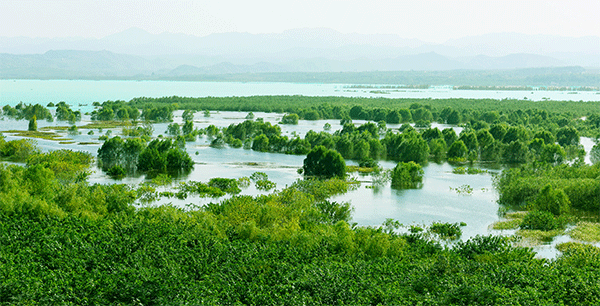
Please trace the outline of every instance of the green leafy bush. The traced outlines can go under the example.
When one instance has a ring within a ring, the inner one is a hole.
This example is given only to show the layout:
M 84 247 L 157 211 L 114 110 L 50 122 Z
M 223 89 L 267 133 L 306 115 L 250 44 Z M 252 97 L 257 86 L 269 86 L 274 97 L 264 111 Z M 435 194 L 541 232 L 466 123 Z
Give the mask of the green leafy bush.
M 522 222 L 520 225 L 521 229 L 536 230 L 548 231 L 558 229 L 563 226 L 562 222 L 558 219 L 551 213 L 546 211 L 539 211 L 535 210 L 530 212 L 524 217 Z
M 430 227 L 430 231 L 439 235 L 443 239 L 459 239 L 462 235 L 462 231 L 460 223 L 442 223 L 434 222 Z
M 421 166 L 411 161 L 412 162 L 404 163 L 402 162 L 397 164 L 393 170 L 391 176 L 391 187 L 401 189 L 418 188 L 421 186 L 424 172 Z

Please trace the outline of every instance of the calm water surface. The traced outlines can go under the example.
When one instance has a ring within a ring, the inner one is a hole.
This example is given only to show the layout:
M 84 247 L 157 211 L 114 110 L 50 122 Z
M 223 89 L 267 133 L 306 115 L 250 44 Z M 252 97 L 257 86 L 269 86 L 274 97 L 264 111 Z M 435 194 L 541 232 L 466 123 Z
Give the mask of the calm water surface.
M 203 82 L 133 81 L 18 80 L 0 80 L 0 104 L 39 103 L 66 101 L 74 110 L 92 111 L 92 101 L 125 100 L 141 96 L 156 97 L 177 95 L 197 97 L 216 96 L 287 95 L 407 98 L 509 98 L 537 100 L 548 98 L 555 100 L 600 101 L 600 94 L 596 92 L 585 92 L 570 94 L 566 92 L 480 91 L 436 90 L 410 90 L 382 95 L 363 90 L 350 91 L 345 85 L 325 84 Z M 371 177 L 354 174 L 355 178 L 362 183 L 357 189 L 332 199 L 336 201 L 349 201 L 354 207 L 353 222 L 367 226 L 378 226 L 389 217 L 405 224 L 430 224 L 434 222 L 465 222 L 463 240 L 478 234 L 500 233 L 488 229 L 491 224 L 499 219 L 498 214 L 497 194 L 491 185 L 495 171 L 476 175 L 462 175 L 452 174 L 452 165 L 431 163 L 425 167 L 424 185 L 421 189 L 399 191 L 391 189 L 388 183 L 377 188 L 372 188 Z M 226 148 L 218 149 L 209 147 L 210 139 L 202 137 L 195 142 L 188 143 L 186 149 L 196 164 L 193 171 L 189 175 L 173 182 L 189 180 L 206 181 L 214 177 L 238 178 L 242 176 L 248 176 L 257 171 L 265 172 L 277 185 L 278 190 L 302 177 L 295 171 L 302 166 L 304 156 L 255 152 L 250 150 Z M 86 151 L 96 155 L 101 143 L 96 139 L 107 131 L 93 130 L 94 135 L 87 135 L 89 130 L 81 129 L 80 135 L 63 135 L 75 143 L 59 145 L 57 141 L 37 140 L 38 146 L 44 150 L 63 148 Z M 202 113 L 195 114 L 195 127 L 203 128 L 211 124 L 221 127 L 244 121 L 247 113 L 237 112 L 212 112 L 210 117 L 203 117 Z M 325 123 L 332 124 L 332 132 L 341 128 L 338 120 L 301 121 L 295 126 L 282 125 L 282 134 L 290 136 L 296 134 L 302 136 L 310 130 L 322 131 Z M 145 181 L 144 176 L 132 177 L 116 182 L 98 169 L 90 177 L 90 183 L 123 183 L 135 185 Z M 211 199 L 189 198 L 185 200 L 161 199 L 159 203 L 171 203 L 178 206 L 184 206 L 188 204 L 201 205 L 223 199 Z M 0 131 L 13 129 L 26 130 L 29 122 L 1 119 Z M 281 114 L 255 112 L 255 116 L 273 124 L 280 122 Z M 458 193 L 453 189 L 468 184 L 474 191 L 468 195 Z M 164 133 L 168 124 L 155 124 L 154 137 Z M 47 122 L 39 120 L 38 127 L 68 125 L 64 122 Z M 588 152 L 594 144 L 589 138 L 582 138 L 581 142 Z M 255 195 L 261 193 L 251 185 L 243 194 Z M 393 168 L 396 163 L 384 161 L 380 164 L 387 169 Z M 180 111 L 175 113 L 175 122 L 182 123 Z M 85 116 L 78 126 L 89 123 L 89 117 Z M 120 129 L 111 129 L 112 135 L 120 135 Z M 19 138 L 7 134 L 7 140 Z M 94 142 L 95 144 L 81 145 L 80 142 Z M 355 124 L 359 125 L 365 122 L 357 120 Z M 436 125 L 442 129 L 448 126 Z M 389 125 L 391 129 L 399 125 Z M 347 164 L 357 164 L 348 160 Z
M 485 234 L 489 225 L 498 220 L 498 206 L 495 202 L 497 196 L 492 186 L 492 174 L 466 175 L 453 174 L 451 165 L 432 163 L 425 167 L 424 187 L 420 189 L 399 191 L 391 189 L 389 182 L 377 188 L 372 188 L 371 177 L 354 174 L 354 178 L 361 183 L 359 187 L 345 194 L 331 199 L 340 202 L 350 202 L 354 208 L 353 221 L 360 225 L 375 226 L 379 225 L 388 218 L 398 220 L 405 225 L 414 224 L 429 224 L 436 221 L 449 222 L 466 222 L 467 226 L 463 228 L 466 238 L 479 234 Z M 208 147 L 211 139 L 201 136 L 197 141 L 187 143 L 186 149 L 196 164 L 193 171 L 186 177 L 178 178 L 173 185 L 181 181 L 192 180 L 205 182 L 214 177 L 238 178 L 258 171 L 266 173 L 279 190 L 303 177 L 296 172 L 303 164 L 304 156 L 257 152 L 250 150 L 227 148 L 219 149 Z M 64 148 L 89 152 L 95 156 L 101 145 L 97 137 L 107 133 L 107 128 L 101 132 L 97 129 L 92 130 L 95 135 L 87 135 L 90 130 L 81 128 L 79 135 L 69 135 L 64 132 L 59 132 L 74 143 L 60 144 L 56 141 L 37 139 L 38 146 L 44 151 Z M 239 112 L 213 112 L 210 117 L 204 117 L 202 113 L 195 113 L 195 127 L 202 128 L 212 124 L 218 127 L 226 127 L 233 123 L 243 122 L 247 113 Z M 300 120 L 298 125 L 282 125 L 282 134 L 290 136 L 297 134 L 302 136 L 310 130 L 323 131 L 324 123 L 331 123 L 333 131 L 340 129 L 339 120 L 326 120 L 310 121 Z M 135 185 L 145 181 L 145 176 L 129 177 L 118 181 L 110 178 L 99 169 L 95 168 L 89 183 L 123 183 Z M 188 204 L 200 205 L 221 200 L 217 199 L 192 197 L 184 200 L 162 198 L 158 203 L 171 203 L 178 206 L 184 206 Z M 17 121 L 5 119 L 0 121 L 0 131 L 13 129 L 26 130 L 28 125 L 26 120 Z M 281 118 L 282 114 L 264 113 L 256 112 L 255 116 L 275 125 Z M 462 195 L 450 189 L 466 184 L 475 189 L 471 195 Z M 66 126 L 66 122 L 48 122 L 40 120 L 37 127 Z M 165 133 L 167 124 L 154 124 L 154 137 Z M 251 186 L 241 193 L 253 195 L 264 193 Z M 381 167 L 388 169 L 394 168 L 395 163 L 382 160 Z M 84 116 L 83 121 L 77 123 L 78 127 L 89 123 L 89 116 Z M 181 110 L 175 113 L 175 122 L 181 123 Z M 112 136 L 121 134 L 121 129 L 111 129 Z M 10 134 L 5 134 L 8 140 L 20 138 Z M 356 120 L 355 124 L 360 125 L 365 121 Z M 83 146 L 80 142 L 94 142 Z M 348 164 L 357 164 L 349 159 Z M 399 125 L 390 125 L 392 129 Z M 435 125 L 442 128 L 446 125 Z
M 252 82 L 248 83 L 238 82 L 202 82 L 158 81 L 101 81 L 79 80 L 0 80 L 0 105 L 15 105 L 20 102 L 33 104 L 38 103 L 45 105 L 50 102 L 57 102 L 64 101 L 72 105 L 77 109 L 78 104 L 90 104 L 95 101 L 102 102 L 108 100 L 123 100 L 127 101 L 135 97 L 157 97 L 170 96 L 203 97 L 212 96 L 216 97 L 233 96 L 278 95 L 327 96 L 356 97 L 415 98 L 480 98 L 503 99 L 527 99 L 537 101 L 545 99 L 572 101 L 600 101 L 600 92 L 578 92 L 574 93 L 563 91 L 500 91 L 478 90 L 454 90 L 447 88 L 437 88 L 422 90 L 413 89 L 401 90 L 378 90 L 387 94 L 373 93 L 373 89 L 352 89 L 345 84 L 264 83 Z M 82 106 L 82 110 L 90 109 Z

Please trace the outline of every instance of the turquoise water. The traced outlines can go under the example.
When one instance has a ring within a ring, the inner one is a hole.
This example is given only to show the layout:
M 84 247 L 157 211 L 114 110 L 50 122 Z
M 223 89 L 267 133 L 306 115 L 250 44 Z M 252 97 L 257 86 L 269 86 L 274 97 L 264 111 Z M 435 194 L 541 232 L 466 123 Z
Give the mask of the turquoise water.
M 85 112 L 92 110 L 92 101 L 127 100 L 139 96 L 156 97 L 177 95 L 195 97 L 220 96 L 285 95 L 369 97 L 404 98 L 487 98 L 500 99 L 509 98 L 537 100 L 548 98 L 555 100 L 600 101 L 600 94 L 596 92 L 585 92 L 570 94 L 566 92 L 474 91 L 442 89 L 397 91 L 386 94 L 376 94 L 360 89 L 348 89 L 345 85 L 333 84 L 202 82 L 139 81 L 28 80 L 0 80 L 0 105 L 24 103 L 39 103 L 43 105 L 63 101 Z M 356 179 L 362 182 L 360 188 L 332 200 L 350 202 L 354 208 L 353 221 L 366 226 L 378 226 L 388 218 L 397 220 L 404 224 L 430 224 L 434 222 L 466 222 L 463 238 L 490 233 L 489 225 L 498 220 L 497 195 L 492 186 L 492 174 L 488 173 L 477 175 L 458 175 L 452 173 L 452 166 L 445 164 L 438 165 L 432 163 L 425 167 L 424 185 L 422 189 L 398 191 L 390 188 L 389 183 L 379 188 L 371 188 L 371 177 L 356 175 Z M 265 153 L 233 148 L 216 149 L 208 147 L 210 140 L 205 137 L 187 144 L 186 149 L 196 163 L 194 170 L 186 177 L 178 180 L 206 181 L 213 177 L 227 177 L 234 178 L 251 175 L 255 171 L 266 172 L 279 190 L 300 178 L 296 170 L 302 166 L 304 156 Z M 64 148 L 87 151 L 95 155 L 99 147 L 98 136 L 107 131 L 94 130 L 94 135 L 87 135 L 88 130 L 82 129 L 80 135 L 64 135 L 75 142 L 71 144 L 59 144 L 55 141 L 37 140 L 39 146 L 44 150 Z M 197 112 L 194 122 L 196 127 L 202 128 L 212 124 L 223 127 L 243 121 L 246 113 L 236 112 L 212 112 L 208 119 Z M 300 121 L 297 126 L 282 126 L 282 134 L 289 135 L 296 133 L 303 136 L 309 130 L 322 131 L 324 123 L 331 123 L 333 131 L 340 128 L 338 120 Z M 143 176 L 115 181 L 96 168 L 90 179 L 90 183 L 123 183 L 135 185 L 146 180 Z M 159 202 L 182 206 L 189 204 L 202 205 L 218 199 L 189 198 L 185 200 L 164 199 Z M 3 119 L 0 123 L 0 131 L 12 129 L 26 130 L 28 122 Z M 281 114 L 256 112 L 256 116 L 274 124 L 281 120 Z M 469 195 L 460 194 L 452 189 L 466 184 L 473 188 L 473 193 Z M 38 127 L 68 125 L 64 122 L 52 122 L 38 121 Z M 155 136 L 165 133 L 167 124 L 155 124 Z M 581 139 L 587 152 L 594 143 L 589 139 Z M 257 194 L 261 192 L 250 186 L 243 194 Z M 389 169 L 396 165 L 391 162 L 381 162 L 383 167 Z M 175 113 L 175 122 L 181 123 L 181 111 Z M 89 123 L 89 116 L 85 116 L 78 125 Z M 120 129 L 113 129 L 112 135 L 120 135 Z M 81 145 L 80 142 L 97 142 L 90 145 Z M 11 135 L 6 135 L 8 140 L 18 138 Z M 358 120 L 354 124 L 364 123 Z
M 463 228 L 465 238 L 488 233 L 488 226 L 499 219 L 498 212 L 497 196 L 492 186 L 492 174 L 488 173 L 477 175 L 458 175 L 452 173 L 452 165 L 430 163 L 425 169 L 424 186 L 420 189 L 399 191 L 391 189 L 389 181 L 378 188 L 369 188 L 373 185 L 371 177 L 354 174 L 354 178 L 362 183 L 357 189 L 331 199 L 340 202 L 350 202 L 354 208 L 353 222 L 366 226 L 377 226 L 389 218 L 395 219 L 406 225 L 415 224 L 430 224 L 434 222 L 466 222 L 467 226 Z M 215 177 L 237 178 L 250 175 L 258 171 L 266 173 L 272 181 L 276 183 L 278 191 L 303 177 L 296 172 L 302 167 L 305 156 L 268 153 L 226 147 L 221 149 L 209 147 L 211 139 L 201 136 L 197 141 L 186 143 L 186 149 L 196 164 L 189 175 L 176 179 L 172 187 L 183 181 L 193 180 L 205 182 Z M 97 138 L 109 130 L 92 129 L 94 135 L 88 135 L 89 129 L 82 128 L 79 135 L 69 135 L 63 131 L 56 131 L 66 138 L 71 139 L 73 143 L 60 144 L 56 141 L 36 139 L 38 146 L 43 150 L 53 150 L 62 148 L 89 152 L 95 156 L 102 143 Z M 194 127 L 202 128 L 212 124 L 218 127 L 224 127 L 244 121 L 245 112 L 212 112 L 210 117 L 204 117 L 202 113 L 195 113 Z M 282 125 L 282 134 L 291 136 L 292 132 L 302 136 L 309 130 L 322 131 L 324 123 L 330 123 L 333 127 L 330 132 L 340 129 L 339 120 L 326 120 L 312 121 L 300 120 L 298 126 Z M 122 180 L 114 180 L 97 168 L 93 168 L 94 173 L 89 178 L 90 183 L 121 183 L 136 185 L 145 181 L 145 176 L 129 177 Z M 185 200 L 163 198 L 155 204 L 171 204 L 182 207 L 189 205 L 202 205 L 223 199 L 190 197 Z M 5 118 L 0 123 L 0 131 L 13 129 L 26 130 L 29 123 L 25 120 L 17 121 Z M 256 116 L 274 124 L 281 120 L 281 114 L 256 112 Z M 451 189 L 469 184 L 474 190 L 471 195 L 461 195 Z M 65 122 L 47 122 L 41 119 L 38 123 L 38 128 L 69 125 Z M 154 124 L 154 137 L 165 133 L 167 123 Z M 255 195 L 265 193 L 251 186 L 241 194 Z M 387 169 L 393 168 L 395 163 L 382 160 L 381 166 Z M 78 127 L 89 123 L 89 116 L 83 116 L 83 121 L 77 123 Z M 176 111 L 175 122 L 181 123 L 181 111 Z M 112 136 L 121 135 L 121 129 L 111 129 Z M 5 134 L 7 140 L 21 138 L 10 134 Z M 354 161 L 348 160 L 346 164 L 357 165 Z M 358 120 L 353 123 L 358 125 L 365 122 Z M 94 144 L 79 144 L 83 142 L 93 142 Z
M 101 102 L 108 100 L 123 100 L 127 101 L 135 97 L 157 97 L 170 96 L 207 97 L 270 95 L 338 96 L 347 97 L 421 98 L 480 98 L 503 99 L 525 99 L 539 101 L 547 98 L 553 100 L 586 101 L 600 101 L 600 92 L 583 92 L 571 93 L 563 91 L 493 91 L 471 90 L 453 90 L 448 88 L 420 90 L 413 89 L 403 90 L 379 90 L 388 94 L 372 93 L 372 89 L 352 89 L 343 84 L 268 83 L 216 82 L 144 81 L 102 81 L 80 80 L 0 80 L 0 105 L 15 105 L 21 102 L 29 104 L 40 104 L 45 105 L 50 102 L 56 103 L 64 101 L 76 108 L 85 111 L 91 110 L 91 103 L 96 101 Z M 89 106 L 78 106 L 85 103 Z

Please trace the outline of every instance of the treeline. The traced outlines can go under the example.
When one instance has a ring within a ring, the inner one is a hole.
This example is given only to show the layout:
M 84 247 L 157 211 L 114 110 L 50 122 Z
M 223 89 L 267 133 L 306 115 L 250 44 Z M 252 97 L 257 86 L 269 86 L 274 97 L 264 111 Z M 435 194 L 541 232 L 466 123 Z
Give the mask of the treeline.
M 116 136 L 105 141 L 98 151 L 98 162 L 100 167 L 110 175 L 117 178 L 120 178 L 128 174 L 134 174 L 137 172 L 147 173 L 151 176 L 162 173 L 170 173 L 174 175 L 181 173 L 188 173 L 193 167 L 194 163 L 185 149 L 185 141 L 177 138 L 174 142 L 170 139 L 156 139 L 148 142 L 139 137 L 128 138 L 125 140 L 118 136 Z
M 555 208 L 541 208 L 547 210 L 557 216 L 568 213 L 571 208 L 581 211 L 587 211 L 597 214 L 600 208 L 600 182 L 598 178 L 600 174 L 600 164 L 588 165 L 580 163 L 573 165 L 564 164 L 557 166 L 540 163 L 531 163 L 520 167 L 507 169 L 502 172 L 496 179 L 495 184 L 499 192 L 499 203 L 511 207 L 519 209 L 541 209 L 534 204 L 555 205 Z M 545 194 L 554 193 L 557 198 L 553 200 L 545 198 L 543 202 L 539 200 L 541 196 L 545 196 L 542 190 L 546 188 Z M 556 193 L 565 194 L 563 196 Z
M 337 97 L 280 96 L 221 97 L 208 97 L 198 98 L 173 96 L 169 97 L 153 98 L 141 97 L 133 99 L 127 102 L 139 109 L 151 106 L 163 106 L 172 105 L 177 109 L 211 110 L 230 111 L 297 113 L 303 119 L 302 113 L 313 110 L 318 112 L 321 119 L 342 119 L 344 114 L 348 113 L 353 106 L 361 106 L 366 113 L 374 112 L 378 109 L 382 110 L 371 116 L 382 116 L 381 112 L 386 111 L 381 118 L 370 117 L 365 119 L 376 121 L 383 120 L 390 110 L 426 108 L 432 112 L 433 118 L 437 121 L 440 112 L 447 107 L 460 112 L 465 116 L 465 122 L 478 117 L 487 112 L 497 112 L 501 115 L 516 111 L 527 112 L 529 117 L 533 111 L 545 111 L 550 115 L 564 116 L 571 119 L 589 115 L 596 111 L 595 104 L 569 101 L 540 101 L 481 99 L 466 99 L 462 98 L 448 99 L 423 99 L 401 98 L 397 99 L 381 98 Z
M 510 126 L 504 123 L 488 124 L 484 121 L 478 121 L 468 125 L 458 135 L 452 127 L 440 130 L 436 127 L 416 129 L 405 123 L 399 131 L 389 130 L 383 121 L 377 124 L 368 122 L 357 127 L 351 123 L 344 124 L 342 129 L 333 133 L 309 131 L 304 138 L 282 136 L 280 126 L 258 121 L 247 120 L 239 124 L 232 124 L 221 131 L 213 125 L 204 130 L 206 134 L 213 138 L 212 143 L 226 143 L 235 148 L 242 147 L 262 152 L 268 152 L 305 155 L 316 146 L 321 146 L 338 151 L 345 159 L 353 159 L 367 165 L 382 159 L 389 159 L 402 162 L 414 162 L 423 164 L 431 160 L 438 162 L 447 160 L 456 162 L 477 161 L 511 164 L 519 164 L 535 161 L 557 165 L 569 160 L 578 160 L 582 162 L 586 152 L 579 143 L 580 139 L 578 130 L 570 126 L 566 126 L 552 130 L 541 129 L 531 130 L 522 125 Z
M 365 120 L 377 122 L 384 121 L 389 124 L 406 123 L 416 123 L 421 126 L 426 126 L 432 122 L 452 124 L 472 124 L 477 121 L 484 121 L 489 124 L 498 123 L 555 129 L 567 125 L 577 128 L 583 135 L 596 137 L 600 123 L 596 104 L 592 102 L 552 101 L 501 100 L 487 99 L 402 99 L 286 96 L 223 97 L 189 98 L 172 96 L 160 98 L 135 98 L 130 101 L 130 105 L 140 109 L 163 107 L 171 107 L 175 109 L 235 111 L 257 112 L 258 111 L 297 114 L 299 119 L 311 120 L 326 119 L 344 119 Z
M 419 126 L 426 126 L 433 122 L 452 124 L 472 124 L 478 121 L 484 121 L 489 124 L 502 123 L 536 128 L 541 127 L 552 130 L 568 125 L 576 128 L 582 135 L 595 137 L 599 133 L 600 117 L 597 113 L 597 104 L 592 102 L 542 101 L 538 102 L 518 100 L 468 99 L 394 99 L 372 98 L 316 97 L 292 96 L 275 96 L 186 98 L 173 96 L 160 98 L 135 98 L 128 102 L 122 101 L 107 101 L 103 103 L 95 102 L 95 106 L 100 107 L 91 113 L 92 119 L 105 121 L 116 120 L 140 120 L 158 122 L 172 121 L 174 110 L 180 109 L 192 111 L 209 110 L 258 112 L 256 111 L 296 114 L 298 119 L 313 120 L 323 119 L 383 121 L 389 124 L 408 123 L 415 123 Z M 40 105 L 20 105 L 14 108 L 6 105 L 3 109 L 3 115 L 19 119 L 30 119 L 35 115 L 37 120 L 46 119 L 52 120 L 50 112 Z M 58 105 L 56 113 L 57 119 L 69 121 L 81 119 L 81 113 L 71 111 L 65 103 L 61 101 Z
M 358 304 L 500 305 L 519 304 L 599 304 L 600 290 L 596 281 L 600 275 L 600 249 L 589 245 L 561 244 L 562 255 L 556 260 L 537 259 L 531 249 L 511 246 L 508 237 L 476 237 L 464 242 L 454 242 L 452 247 L 442 246 L 458 236 L 458 225 L 437 223 L 425 228 L 413 226 L 404 234 L 398 234 L 399 223 L 389 220 L 379 227 L 360 227 L 349 224 L 351 209 L 349 205 L 328 200 L 330 196 L 346 192 L 350 186 L 343 180 L 302 180 L 272 194 L 253 197 L 236 195 L 200 208 L 180 209 L 169 206 L 135 208 L 133 203 L 141 194 L 127 185 L 100 185 L 87 183 L 85 174 L 91 162 L 89 154 L 61 150 L 55 152 L 30 155 L 26 166 L 0 165 L 0 270 L 2 277 L 0 287 L 0 302 L 7 304 L 207 304 Z M 186 184 L 185 190 L 202 189 L 211 193 L 216 188 L 235 194 L 234 184 L 228 179 L 211 181 L 208 186 L 194 188 L 195 184 Z

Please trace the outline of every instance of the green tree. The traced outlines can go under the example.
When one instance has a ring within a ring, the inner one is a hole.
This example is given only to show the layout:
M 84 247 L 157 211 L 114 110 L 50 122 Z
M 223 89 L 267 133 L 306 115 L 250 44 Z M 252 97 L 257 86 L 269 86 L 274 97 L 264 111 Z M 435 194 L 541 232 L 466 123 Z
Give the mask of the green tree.
M 305 120 L 319 120 L 320 118 L 319 112 L 315 110 L 310 110 L 306 112 L 305 112 L 303 116 Z
M 546 211 L 551 213 L 556 216 L 560 216 L 569 212 L 571 204 L 568 197 L 562 189 L 555 189 L 549 184 L 548 184 L 542 188 L 535 201 L 534 204 L 535 209 L 542 211 Z
M 411 161 L 407 163 L 401 162 L 396 165 L 392 172 L 391 177 L 392 181 L 391 182 L 392 187 L 400 189 L 418 188 L 422 183 L 423 176 L 424 172 L 421 165 Z
M 37 131 L 37 117 L 34 115 L 33 115 L 29 122 L 28 129 L 30 131 Z
M 252 146 L 252 150 L 253 150 L 261 152 L 268 152 L 269 150 L 269 140 L 266 135 L 262 134 L 260 134 L 254 138 Z
M 468 150 L 466 146 L 463 141 L 459 140 L 457 140 L 452 144 L 448 150 L 447 155 L 448 158 L 457 160 L 466 158 L 466 154 L 468 153 Z
M 193 121 L 194 117 L 195 110 L 188 110 L 190 109 L 183 111 L 182 117 L 184 122 L 187 121 Z
M 451 146 L 458 138 L 458 137 L 456 133 L 453 128 L 446 128 L 442 130 L 442 134 L 447 146 Z
M 489 131 L 488 129 L 482 129 L 477 131 L 477 141 L 480 147 L 481 148 L 485 147 L 489 145 L 494 142 L 495 139 L 494 139 L 492 135 Z
M 188 135 L 192 134 L 194 128 L 193 123 L 194 122 L 190 120 L 186 120 L 181 130 L 184 135 Z
M 190 157 L 186 152 L 181 149 L 177 148 L 172 148 L 167 151 L 166 157 L 166 167 L 167 171 L 175 172 L 180 171 L 187 171 L 192 168 L 194 163 Z
M 540 158 L 541 161 L 549 163 L 555 165 L 562 163 L 566 157 L 566 153 L 564 149 L 560 145 L 553 143 L 549 144 L 544 144 L 541 149 Z
M 412 161 L 418 163 L 426 163 L 429 156 L 429 147 L 427 143 L 421 136 L 421 135 L 415 132 L 411 132 L 409 133 L 405 133 L 403 139 L 398 148 L 398 160 L 402 162 L 408 162 Z
M 555 142 L 555 136 L 550 132 L 546 130 L 543 130 L 536 132 L 533 137 L 534 139 L 536 138 L 543 139 L 545 144 L 551 144 Z
M 310 151 L 304 160 L 303 164 L 304 175 L 309 176 L 314 176 L 322 178 L 343 177 L 345 176 L 345 170 L 346 166 L 343 157 L 336 151 L 327 149 L 323 146 L 317 146 Z
M 503 161 L 507 163 L 526 163 L 529 159 L 529 150 L 527 146 L 523 142 L 519 141 L 513 141 L 504 149 L 503 154 Z
M 116 165 L 120 165 L 122 162 L 124 146 L 124 140 L 118 136 L 106 140 L 98 151 L 98 160 L 102 169 L 106 170 Z
M 361 139 L 357 141 L 355 146 L 354 147 L 354 159 L 357 160 L 363 160 L 369 157 L 370 149 L 369 143 L 364 139 Z
M 508 128 L 509 127 L 505 124 L 507 123 L 501 123 L 497 124 L 491 125 L 490 132 L 495 140 L 502 141 L 507 132 Z
M 343 135 L 336 143 L 336 150 L 345 158 L 351 159 L 354 155 L 354 144 L 348 135 Z
M 573 127 L 569 126 L 566 126 L 559 129 L 558 130 L 556 134 L 557 143 L 564 147 L 571 145 L 577 145 L 579 144 L 580 138 L 578 130 Z
M 455 110 L 452 110 L 449 114 L 446 120 L 446 123 L 449 124 L 455 125 L 460 123 L 461 121 L 461 117 L 459 112 Z
M 177 136 L 181 134 L 181 132 L 180 125 L 177 123 L 171 123 L 173 124 L 169 124 L 166 131 L 167 134 L 173 136 Z
M 502 139 L 503 143 L 509 144 L 514 141 L 517 141 L 525 143 L 528 142 L 529 136 L 529 134 L 527 130 L 524 126 L 512 126 L 507 129 L 506 133 Z M 493 137 L 497 140 L 499 138 Z
M 410 110 L 406 109 L 399 109 L 398 111 L 400 115 L 401 119 L 401 122 L 399 123 L 405 123 L 414 121 L 411 113 Z
M 396 124 L 400 123 L 401 119 L 400 113 L 396 110 L 392 110 L 388 112 L 388 113 L 385 120 L 388 124 Z
M 590 151 L 590 160 L 594 165 L 599 163 L 600 161 L 600 146 L 599 144 L 595 144 Z
M 473 131 L 469 130 L 463 130 L 460 135 L 459 140 L 463 141 L 468 150 L 468 151 L 472 151 L 477 150 L 478 146 L 479 146 L 477 137 L 476 135 Z
M 447 149 L 446 143 L 443 138 L 436 138 L 429 142 L 430 154 L 436 162 L 438 162 L 444 159 L 446 155 Z
M 288 124 L 297 125 L 298 123 L 299 117 L 297 114 L 293 113 L 282 116 L 281 124 Z
M 114 116 L 114 112 L 112 108 L 108 107 L 103 107 L 97 114 L 95 117 L 97 120 L 106 121 L 113 120 Z
M 422 136 L 425 141 L 429 142 L 434 139 L 443 139 L 444 137 L 441 131 L 436 127 L 435 128 L 431 128 L 423 130 L 421 134 Z
M 503 144 L 499 141 L 496 140 L 484 147 L 480 149 L 480 159 L 483 161 L 498 162 L 501 160 L 502 154 Z

